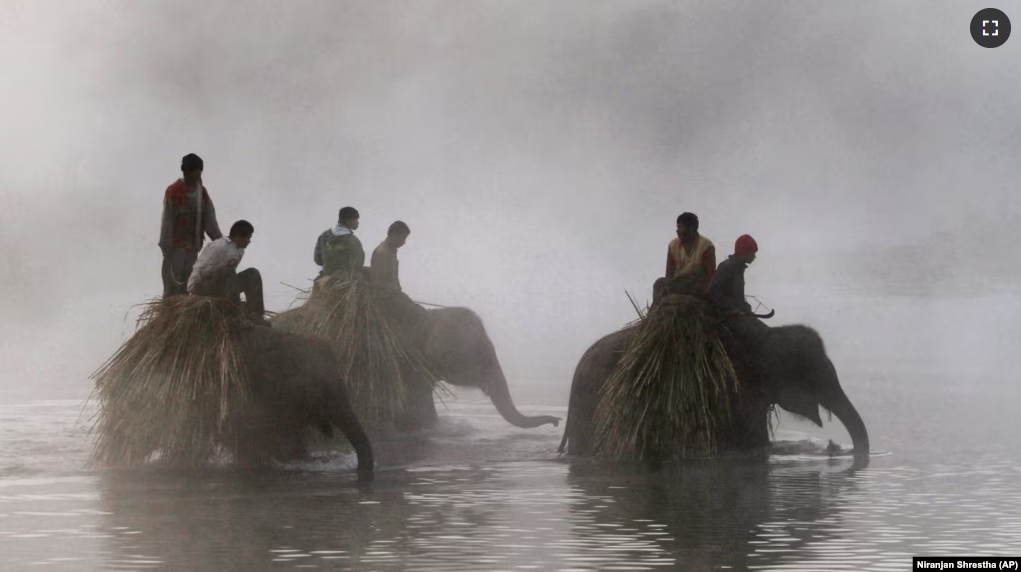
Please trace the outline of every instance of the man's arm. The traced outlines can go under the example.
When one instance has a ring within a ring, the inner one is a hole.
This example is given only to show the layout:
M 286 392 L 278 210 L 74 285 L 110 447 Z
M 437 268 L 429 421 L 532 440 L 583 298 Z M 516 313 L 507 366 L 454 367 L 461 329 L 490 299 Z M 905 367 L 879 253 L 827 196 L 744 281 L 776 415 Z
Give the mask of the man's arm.
M 371 281 L 377 284 L 383 284 L 387 277 L 386 276 L 387 272 L 383 255 L 378 246 L 372 253 L 370 261 L 369 274 Z
M 711 302 L 719 307 L 729 307 L 729 297 L 731 273 L 727 271 L 727 268 L 723 268 L 714 273 L 708 284 L 706 292 L 707 296 Z
M 752 313 L 752 308 L 745 296 L 745 286 L 744 273 L 743 270 L 734 282 L 734 301 L 741 310 L 748 313 Z
M 669 246 L 668 247 L 667 259 L 666 266 L 666 272 L 665 277 L 669 279 L 673 277 L 675 270 L 675 263 L 671 252 Z
M 364 267 L 365 259 L 365 253 L 359 238 L 352 234 L 352 243 L 355 248 L 354 249 L 352 260 L 353 260 L 353 266 L 352 270 L 359 271 Z
M 217 221 L 215 212 L 215 208 L 207 190 L 203 188 L 203 190 L 208 201 L 208 208 L 203 211 L 203 228 L 211 240 L 217 240 L 223 236 Z
M 314 250 L 314 255 L 313 257 L 316 265 L 323 266 L 322 254 L 321 250 L 322 236 L 317 238 Z
M 164 256 L 169 255 L 173 247 L 173 232 L 172 209 L 171 210 L 169 199 L 165 196 L 162 210 L 160 236 L 158 244 Z
M 702 259 L 702 263 L 706 273 L 707 279 L 707 285 L 716 272 L 717 268 L 716 264 L 715 249 L 714 247 L 709 247 L 703 254 Z

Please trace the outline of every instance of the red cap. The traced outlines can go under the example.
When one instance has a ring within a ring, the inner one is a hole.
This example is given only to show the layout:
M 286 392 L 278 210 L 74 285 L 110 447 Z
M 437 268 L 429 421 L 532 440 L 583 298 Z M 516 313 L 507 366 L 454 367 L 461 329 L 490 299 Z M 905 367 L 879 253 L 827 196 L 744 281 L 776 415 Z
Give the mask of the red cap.
M 739 256 L 749 254 L 756 253 L 758 249 L 756 241 L 749 235 L 745 234 L 740 236 L 735 243 L 734 253 Z

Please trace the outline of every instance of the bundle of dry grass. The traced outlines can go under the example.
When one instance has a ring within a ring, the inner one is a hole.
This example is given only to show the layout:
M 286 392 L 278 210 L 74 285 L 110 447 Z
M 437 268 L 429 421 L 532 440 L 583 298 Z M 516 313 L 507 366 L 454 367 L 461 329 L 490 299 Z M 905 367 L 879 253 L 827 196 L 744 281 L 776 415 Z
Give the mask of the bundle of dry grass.
M 639 329 L 600 392 L 600 400 L 594 415 L 595 455 L 618 460 L 677 459 L 709 455 L 716 453 L 719 436 L 730 420 L 730 398 L 737 385 L 735 372 L 721 340 L 722 327 L 704 302 L 689 296 L 672 296 L 652 312 L 642 312 Z
M 92 398 L 99 401 L 99 410 L 92 430 L 96 437 L 91 463 L 105 465 L 123 465 L 146 461 L 157 451 L 161 459 L 177 463 L 194 464 L 205 462 L 216 453 L 236 453 L 237 436 L 230 422 L 231 415 L 245 407 L 247 397 L 246 384 L 247 375 L 240 345 L 242 331 L 253 326 L 239 306 L 219 298 L 194 296 L 176 296 L 165 300 L 154 300 L 145 304 L 135 334 L 91 377 L 97 382 Z
M 437 381 L 417 347 L 404 333 L 395 319 L 390 294 L 355 273 L 320 279 L 311 293 L 303 293 L 301 297 L 308 299 L 302 311 L 294 313 L 288 329 L 298 333 L 320 337 L 331 343 L 337 352 L 349 399 L 359 418 L 368 429 L 389 428 L 406 410 L 406 394 L 409 384 L 430 384 L 430 392 Z

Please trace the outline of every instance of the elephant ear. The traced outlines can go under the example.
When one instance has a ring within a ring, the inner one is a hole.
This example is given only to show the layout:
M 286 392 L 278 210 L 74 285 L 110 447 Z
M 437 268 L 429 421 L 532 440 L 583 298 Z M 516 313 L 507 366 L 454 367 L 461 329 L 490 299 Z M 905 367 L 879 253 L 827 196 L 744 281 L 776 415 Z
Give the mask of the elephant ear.
M 797 387 L 784 387 L 781 391 L 778 399 L 777 404 L 785 410 L 793 414 L 806 418 L 816 424 L 817 426 L 822 427 L 822 422 L 819 413 L 819 400 L 812 394 Z

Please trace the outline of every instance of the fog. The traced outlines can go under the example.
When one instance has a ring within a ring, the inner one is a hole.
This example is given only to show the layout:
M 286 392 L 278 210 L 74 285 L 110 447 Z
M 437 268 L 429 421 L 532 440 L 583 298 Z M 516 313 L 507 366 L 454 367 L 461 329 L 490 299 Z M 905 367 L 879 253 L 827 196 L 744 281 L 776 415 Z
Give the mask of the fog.
M 134 328 L 132 306 L 160 293 L 158 227 L 163 190 L 177 177 L 181 155 L 194 151 L 206 160 L 204 178 L 224 230 L 241 217 L 257 228 L 242 265 L 262 270 L 270 310 L 283 310 L 318 271 L 312 259 L 313 244 L 346 204 L 361 210 L 361 242 L 371 251 L 394 219 L 406 220 L 413 232 L 400 254 L 402 284 L 416 301 L 471 307 L 483 317 L 512 384 L 540 384 L 565 401 L 574 365 L 590 342 L 635 317 L 625 292 L 647 301 L 681 211 L 696 212 L 721 261 L 741 233 L 755 235 L 761 252 L 748 273 L 748 290 L 777 311 L 776 323 L 807 322 L 819 328 L 841 370 L 929 364 L 950 372 L 998 379 L 1020 368 L 1016 262 L 1021 85 L 1015 70 L 1021 38 L 989 50 L 973 43 L 967 27 L 980 2 L 812 3 L 534 1 L 296 2 L 172 2 L 5 0 L 0 6 L 0 292 L 0 397 L 85 396 L 91 374 Z M 1020 3 L 997 6 L 1021 19 Z

